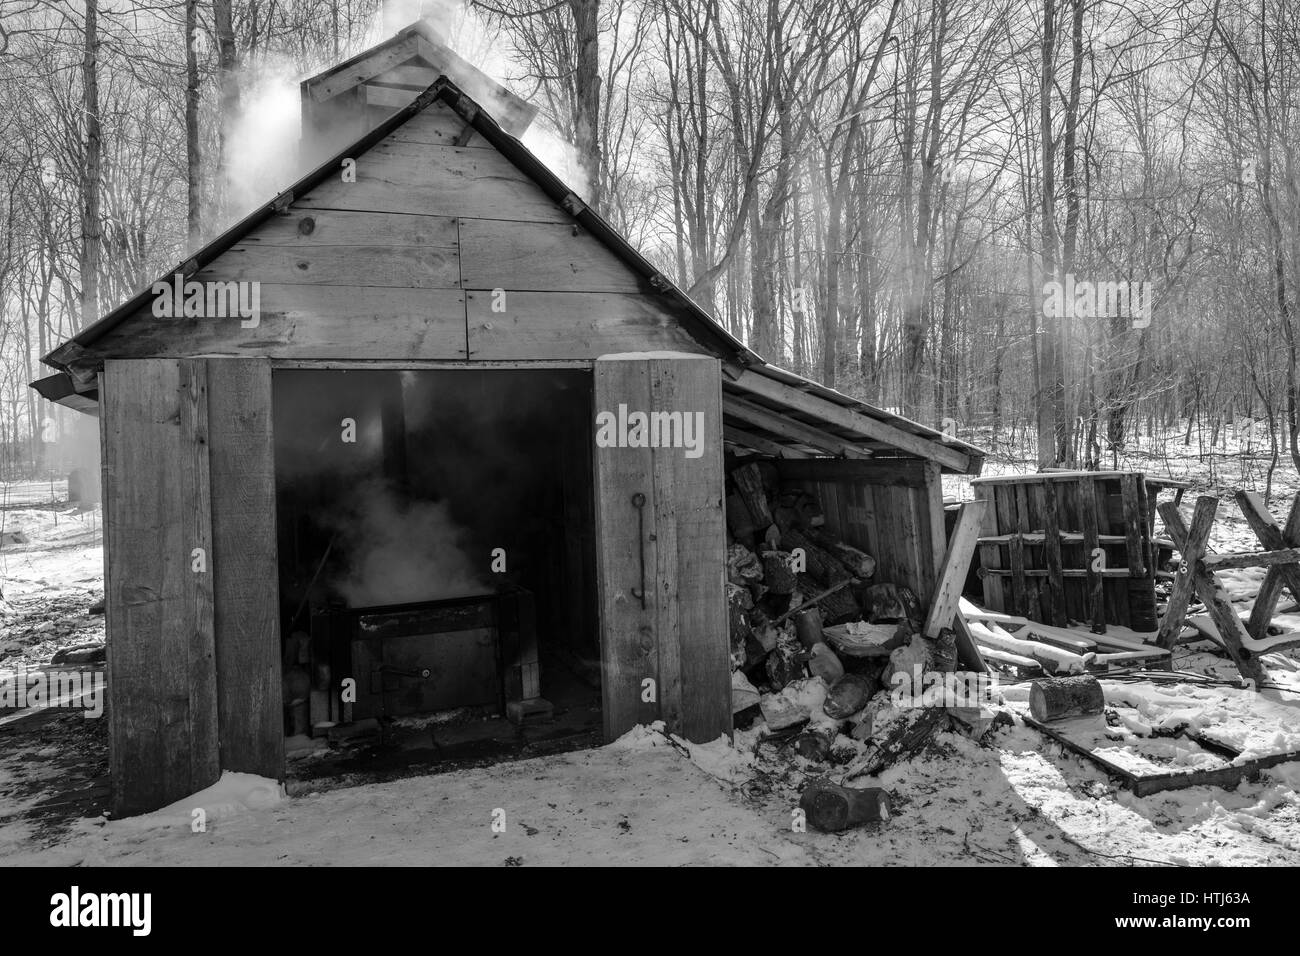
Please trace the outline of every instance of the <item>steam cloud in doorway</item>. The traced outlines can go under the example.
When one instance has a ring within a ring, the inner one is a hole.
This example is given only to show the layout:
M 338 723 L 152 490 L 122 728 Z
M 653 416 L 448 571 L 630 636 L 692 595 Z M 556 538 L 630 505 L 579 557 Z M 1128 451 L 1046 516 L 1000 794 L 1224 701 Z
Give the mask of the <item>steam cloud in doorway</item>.
M 384 482 L 376 480 L 363 485 L 344 510 L 334 512 L 328 523 L 336 533 L 336 545 L 346 557 L 344 568 L 330 584 L 353 608 L 439 600 L 486 592 L 487 554 L 476 563 L 466 551 L 466 532 L 451 519 L 448 502 L 401 501 Z

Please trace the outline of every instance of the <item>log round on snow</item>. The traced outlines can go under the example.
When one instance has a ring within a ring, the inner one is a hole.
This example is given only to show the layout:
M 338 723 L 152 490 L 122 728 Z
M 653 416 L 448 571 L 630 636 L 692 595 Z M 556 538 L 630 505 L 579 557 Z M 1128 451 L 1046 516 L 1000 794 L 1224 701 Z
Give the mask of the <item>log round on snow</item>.
M 1089 675 L 1077 675 L 1065 677 L 1034 680 L 1030 688 L 1030 711 L 1035 720 L 1044 722 L 1079 716 L 1094 715 L 1102 712 L 1105 704 L 1103 691 L 1097 679 Z
M 825 832 L 836 832 L 867 822 L 888 820 L 890 814 L 888 794 L 881 788 L 852 788 L 839 785 L 823 780 L 814 780 L 805 787 L 800 799 L 800 806 L 804 811 L 807 822 L 815 829 Z

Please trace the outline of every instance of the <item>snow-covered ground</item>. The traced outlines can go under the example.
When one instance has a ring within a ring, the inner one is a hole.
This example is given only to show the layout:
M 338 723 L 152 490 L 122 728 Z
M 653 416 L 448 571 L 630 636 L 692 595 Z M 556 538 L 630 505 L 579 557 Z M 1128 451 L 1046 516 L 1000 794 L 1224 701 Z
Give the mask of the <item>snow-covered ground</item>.
M 49 846 L 26 823 L 0 825 L 0 859 L 12 864 L 75 865 L 257 865 L 261 864 L 442 865 L 1151 865 L 1300 865 L 1300 765 L 1283 765 L 1232 792 L 1204 787 L 1140 798 L 1116 790 L 1101 772 L 1044 744 L 1039 734 L 1022 727 L 999 731 L 993 746 L 983 747 L 960 735 L 944 733 L 926 755 L 868 782 L 889 788 L 895 800 L 890 821 L 837 835 L 792 830 L 799 770 L 784 760 L 761 756 L 749 766 L 748 751 L 719 742 L 686 755 L 661 734 L 648 731 L 600 749 L 280 799 L 274 781 L 229 781 L 218 795 L 200 796 L 146 817 L 111 822 L 84 820 Z M 205 829 L 196 833 L 192 809 L 209 806 Z
M 1060 865 L 1300 865 L 1300 763 L 1279 765 L 1232 791 L 1201 786 L 1139 798 L 1118 787 L 1099 770 L 1023 725 L 999 729 L 981 743 L 956 732 L 941 733 L 923 755 L 856 783 L 886 787 L 894 800 L 890 820 L 837 835 L 795 831 L 791 824 L 809 765 L 751 731 L 705 746 L 685 746 L 652 729 L 641 729 L 606 747 L 452 772 L 284 796 L 276 782 L 237 776 L 155 815 L 118 821 L 90 817 L 53 826 L 30 811 L 67 782 L 54 758 L 103 730 L 71 713 L 32 738 L 27 751 L 0 751 L 0 864 L 213 864 L 720 865 Z M 0 671 L 47 662 L 57 648 L 102 637 L 102 618 L 85 614 L 102 587 L 99 515 L 44 508 L 35 503 L 4 513 L 5 530 L 21 529 L 29 541 L 0 550 L 8 644 L 0 643 Z M 1300 731 L 1300 693 L 1267 690 L 1276 726 L 1247 725 L 1251 710 L 1222 689 L 1125 684 L 1109 693 L 1141 728 L 1179 720 L 1227 729 L 1231 742 L 1264 749 Z M 1203 646 L 1179 649 L 1176 668 L 1231 677 L 1231 667 Z M 1249 570 L 1224 577 L 1243 615 L 1259 575 Z M 1273 655 L 1270 673 L 1277 683 L 1300 690 L 1295 656 Z M 1300 627 L 1300 613 L 1280 615 L 1276 623 Z M 194 808 L 205 808 L 204 826 L 196 831 Z M 85 746 L 102 757 L 102 739 Z
M 48 663 L 55 652 L 63 647 L 104 640 L 103 615 L 89 615 L 86 610 L 103 595 L 102 517 L 98 508 L 84 512 L 66 503 L 66 482 L 0 485 L 0 508 L 7 502 L 11 505 L 0 512 L 0 585 L 5 599 L 0 603 L 0 681 L 12 675 L 15 670 Z

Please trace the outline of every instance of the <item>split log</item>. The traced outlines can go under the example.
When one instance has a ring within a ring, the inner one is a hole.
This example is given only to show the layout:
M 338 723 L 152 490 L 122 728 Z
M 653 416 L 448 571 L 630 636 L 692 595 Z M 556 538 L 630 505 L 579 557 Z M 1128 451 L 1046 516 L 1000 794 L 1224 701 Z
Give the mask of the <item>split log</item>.
M 802 532 L 822 549 L 836 559 L 853 576 L 867 580 L 873 576 L 876 568 L 876 561 L 871 555 L 838 539 L 823 528 L 811 528 Z
M 762 583 L 763 569 L 757 555 L 741 544 L 731 544 L 727 550 L 727 579 L 734 584 L 745 586 L 755 583 Z
M 1103 712 L 1105 701 L 1103 691 L 1098 681 L 1090 675 L 1079 675 L 1070 677 L 1038 679 L 1032 682 L 1030 689 L 1030 713 L 1036 721 L 1045 722 L 1072 717 L 1094 715 Z
M 793 609 L 798 610 L 814 604 L 820 607 L 824 624 L 835 624 L 861 618 L 861 608 L 848 586 L 853 582 L 848 578 L 824 589 L 815 581 L 806 575 L 799 575 L 797 579 L 799 594 L 808 596 Z
M 845 674 L 833 683 L 829 689 L 823 705 L 823 711 L 827 716 L 837 720 L 848 718 L 864 708 L 869 700 L 880 688 L 880 684 L 868 676 L 857 674 Z
M 873 749 L 859 758 L 846 769 L 845 781 L 861 776 L 875 775 L 897 762 L 907 759 L 923 750 L 935 735 L 949 726 L 949 719 L 946 709 L 938 707 L 911 709 L 889 725 L 888 731 Z
M 743 499 L 738 493 L 727 496 L 725 503 L 725 513 L 727 525 L 734 538 L 749 542 L 760 527 L 756 524 Z
M 791 528 L 809 529 L 821 527 L 825 522 L 824 511 L 816 498 L 804 489 L 787 487 L 779 492 L 775 500 L 776 506 L 773 510 L 776 523 L 783 532 Z
M 930 665 L 930 669 L 941 672 L 951 672 L 956 670 L 958 657 L 956 635 L 952 628 L 942 628 L 936 638 L 923 638 L 927 649 Z
M 850 593 L 847 601 L 837 601 L 832 605 L 830 601 L 833 594 L 838 594 L 847 590 L 851 581 L 842 581 L 838 584 L 833 584 L 825 591 L 815 592 L 816 582 L 802 574 L 798 580 L 801 600 L 794 603 L 791 608 L 771 623 L 779 624 L 805 608 L 815 605 L 822 607 L 822 620 L 828 620 L 831 612 L 842 613 L 846 610 L 853 614 L 859 614 L 858 603 Z
M 909 587 L 888 583 L 874 585 L 867 589 L 865 599 L 869 612 L 869 619 L 871 623 L 892 622 L 906 620 L 914 631 L 920 631 L 924 619 L 919 602 L 914 592 Z
M 824 637 L 820 610 L 815 605 L 798 611 L 793 614 L 793 621 L 796 635 L 801 643 L 806 649 L 811 650 L 817 645 L 824 643 Z
M 829 686 L 845 675 L 844 668 L 838 657 L 826 643 L 819 643 L 810 648 L 808 665 L 810 673 L 815 677 L 819 677 Z
M 893 650 L 909 643 L 911 633 L 906 623 L 895 625 L 873 625 L 860 622 L 851 622 L 847 624 L 824 628 L 823 633 L 826 640 L 839 655 L 855 658 L 887 658 Z
M 761 557 L 763 569 L 763 580 L 769 592 L 776 595 L 787 595 L 793 592 L 796 582 L 796 573 L 791 569 L 790 554 L 786 552 L 773 550 L 764 552 Z
M 737 494 L 741 497 L 753 520 L 755 527 L 764 528 L 773 523 L 773 516 L 770 510 L 761 472 L 757 463 L 749 463 L 731 472 L 731 477 Z
M 859 789 L 838 785 L 825 780 L 814 780 L 806 785 L 800 799 L 800 806 L 804 811 L 806 820 L 813 828 L 823 832 L 838 832 L 863 823 L 889 820 L 890 812 L 888 793 L 880 788 L 867 788 Z
M 804 662 L 799 658 L 800 650 L 796 644 L 782 641 L 778 643 L 775 649 L 768 654 L 765 663 L 765 669 L 770 683 L 774 690 L 779 691 L 794 681 L 807 676 Z
M 854 575 L 849 570 L 834 554 L 824 548 L 809 534 L 796 528 L 792 528 L 782 533 L 781 546 L 784 551 L 793 552 L 799 548 L 804 556 L 806 573 L 823 586 L 829 586 L 838 582 L 853 579 Z

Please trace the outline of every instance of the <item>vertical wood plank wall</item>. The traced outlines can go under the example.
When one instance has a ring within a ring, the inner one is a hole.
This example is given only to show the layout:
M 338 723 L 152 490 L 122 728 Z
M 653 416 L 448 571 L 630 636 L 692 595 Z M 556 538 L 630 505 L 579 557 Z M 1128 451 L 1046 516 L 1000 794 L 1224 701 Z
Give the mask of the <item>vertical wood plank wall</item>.
M 152 810 L 213 784 L 219 775 L 207 438 L 206 367 L 202 360 L 107 361 L 102 377 L 105 544 L 109 709 L 114 813 L 121 815 Z M 192 553 L 202 547 L 209 562 L 209 572 L 192 571 Z
M 722 504 L 721 382 L 719 361 L 709 358 L 600 359 L 594 366 L 594 410 L 617 413 L 621 403 L 631 411 L 704 412 L 703 456 L 689 459 L 682 448 L 595 448 L 597 528 L 605 734 L 611 740 L 637 724 L 663 719 L 670 730 L 701 743 L 731 731 L 730 673 L 725 594 L 725 535 Z M 657 701 L 642 701 L 642 680 L 656 681 Z M 638 493 L 645 495 L 643 527 L 631 499 Z M 642 586 L 642 558 L 645 564 L 646 608 L 632 592 Z
M 101 381 L 104 493 L 110 742 L 114 813 L 121 815 L 153 810 L 211 785 L 223 769 L 283 776 L 283 743 L 269 362 L 256 360 L 139 359 L 107 362 Z M 194 550 L 202 548 L 206 570 L 194 571 Z
M 263 360 L 208 360 L 209 442 L 213 544 L 213 571 L 216 597 L 215 636 L 221 769 L 278 778 L 283 775 L 284 755 L 274 460 L 270 363 Z
M 825 514 L 827 530 L 842 540 L 871 554 L 878 562 L 873 582 L 904 584 L 915 592 L 924 606 L 930 601 L 946 547 L 938 466 L 918 460 L 789 459 L 774 462 L 782 481 L 800 485 L 817 497 Z

